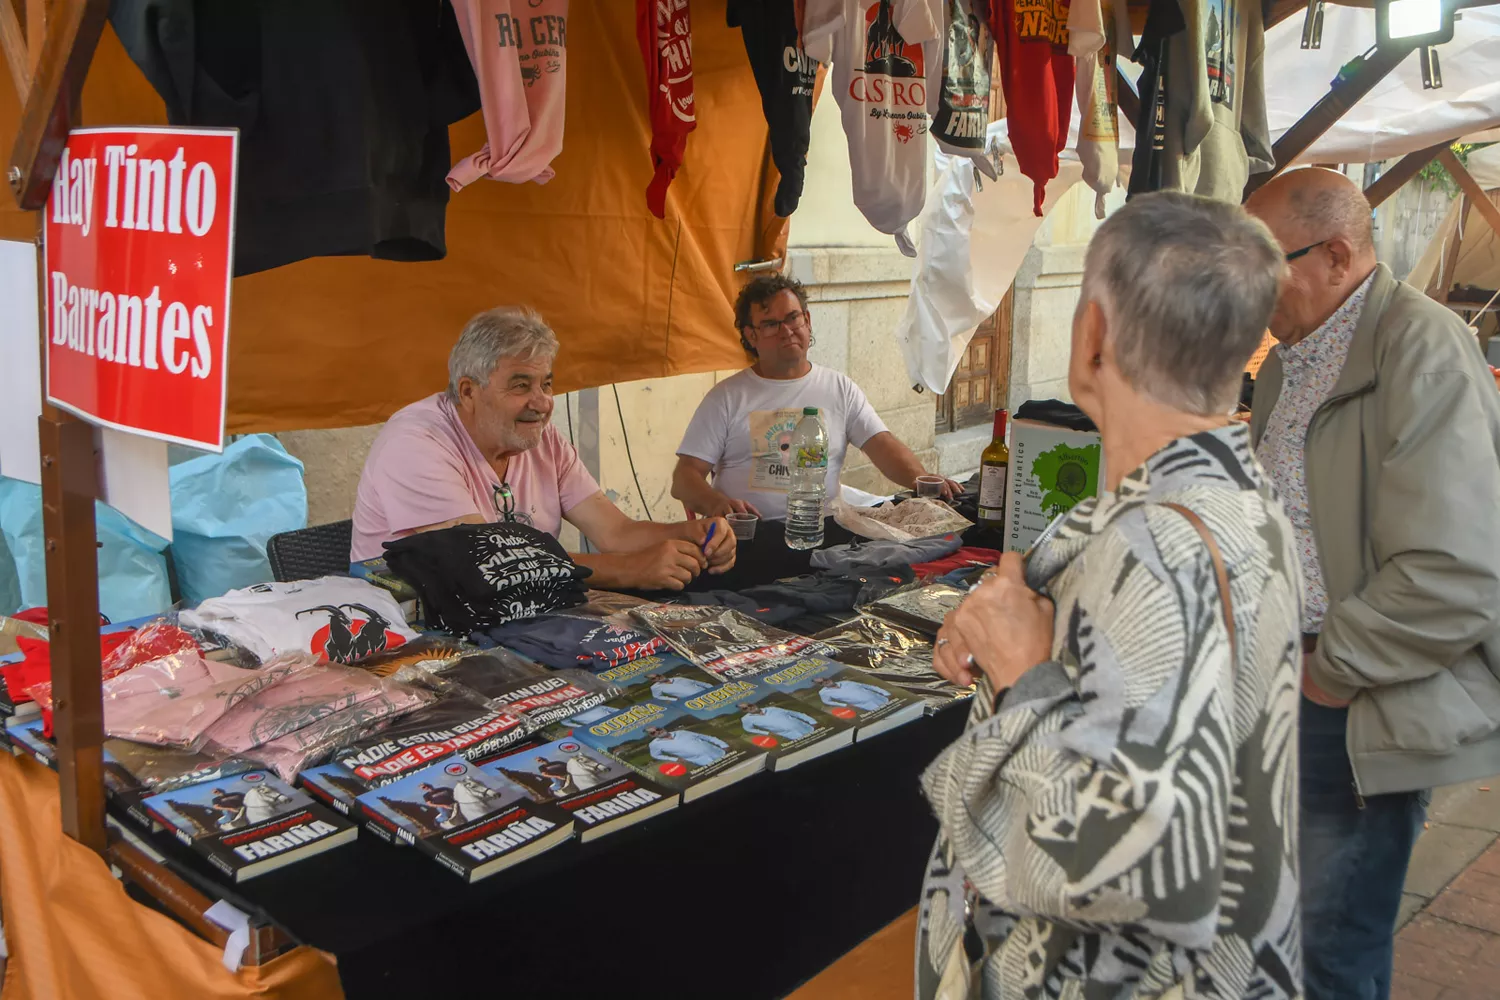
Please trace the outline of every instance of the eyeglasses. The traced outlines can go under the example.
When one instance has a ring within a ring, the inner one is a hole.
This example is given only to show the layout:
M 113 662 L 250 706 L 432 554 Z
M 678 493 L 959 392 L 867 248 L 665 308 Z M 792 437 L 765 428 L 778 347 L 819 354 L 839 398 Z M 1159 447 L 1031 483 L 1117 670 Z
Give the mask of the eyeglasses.
M 1329 242 L 1333 238 L 1329 238 L 1304 247 L 1298 250 L 1285 254 L 1285 261 L 1289 263 L 1309 254 L 1312 250 Z
M 493 486 L 492 500 L 496 513 L 500 515 L 503 521 L 510 522 L 515 521 L 515 499 L 507 482 Z
M 753 325 L 761 335 L 773 335 L 783 326 L 797 333 L 806 327 L 808 316 L 806 312 L 798 310 L 788 314 L 780 319 L 769 319 Z

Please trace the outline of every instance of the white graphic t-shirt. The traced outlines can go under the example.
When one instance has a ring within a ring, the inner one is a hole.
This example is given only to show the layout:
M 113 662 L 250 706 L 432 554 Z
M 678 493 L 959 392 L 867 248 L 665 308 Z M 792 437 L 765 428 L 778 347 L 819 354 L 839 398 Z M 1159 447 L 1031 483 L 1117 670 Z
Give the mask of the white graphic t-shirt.
M 750 502 L 767 518 L 784 518 L 790 485 L 789 446 L 795 428 L 806 405 L 818 407 L 829 441 L 826 497 L 838 496 L 839 478 L 848 444 L 861 448 L 871 437 L 888 430 L 858 386 L 843 374 L 814 364 L 808 374 L 795 380 L 766 380 L 749 368 L 721 382 L 707 394 L 691 420 L 677 453 L 713 464 L 713 486 L 730 497 Z
M 929 159 L 929 96 L 941 88 L 944 50 L 942 38 L 943 0 L 807 0 L 803 26 L 805 51 L 810 57 L 833 65 L 832 82 L 848 143 L 855 204 L 875 229 L 895 236 L 898 247 L 908 256 L 915 256 L 915 248 L 905 226 L 922 211 L 926 194 L 926 170 Z

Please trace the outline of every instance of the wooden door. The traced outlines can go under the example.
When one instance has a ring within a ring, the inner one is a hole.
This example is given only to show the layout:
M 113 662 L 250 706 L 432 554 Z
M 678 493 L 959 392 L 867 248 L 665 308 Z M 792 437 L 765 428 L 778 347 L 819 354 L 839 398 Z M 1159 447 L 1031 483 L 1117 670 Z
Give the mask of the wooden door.
M 960 360 L 946 392 L 939 397 L 935 415 L 936 430 L 940 433 L 978 425 L 990 425 L 995 409 L 1004 405 L 1008 391 L 1012 322 L 1012 293 L 1008 291 L 997 311 L 979 325 Z

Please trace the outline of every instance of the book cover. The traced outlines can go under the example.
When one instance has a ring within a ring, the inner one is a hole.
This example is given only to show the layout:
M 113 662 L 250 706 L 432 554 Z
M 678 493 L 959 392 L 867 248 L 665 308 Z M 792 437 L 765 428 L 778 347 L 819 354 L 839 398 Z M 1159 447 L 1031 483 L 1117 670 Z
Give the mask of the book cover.
M 1005 550 L 1024 551 L 1031 545 L 1052 520 L 1071 509 L 1080 499 L 1097 495 L 1104 480 L 1101 440 L 1098 432 L 1078 431 L 1030 420 L 1017 419 L 1011 422 L 1010 460 L 1004 532 Z
M 19 752 L 29 754 L 40 763 L 55 770 L 57 766 L 55 745 L 43 735 L 43 721 L 39 715 L 26 718 L 12 718 L 6 726 L 6 730 L 15 750 Z
M 764 770 L 766 763 L 766 750 L 747 741 L 736 717 L 698 719 L 676 706 L 646 700 L 585 725 L 575 724 L 570 734 L 593 749 L 624 764 L 650 780 L 681 793 L 684 801 L 690 801 Z
M 524 719 L 514 713 L 492 709 L 455 697 L 447 697 L 399 719 L 378 732 L 335 751 L 331 759 L 374 787 L 398 779 L 455 753 L 467 759 L 480 759 L 527 739 L 531 728 Z
M 385 827 L 402 840 L 418 848 L 467 881 L 476 881 L 557 845 L 572 835 L 573 817 L 553 804 L 535 802 L 523 789 L 501 775 L 487 773 L 470 762 L 455 756 L 358 796 L 361 815 L 368 823 Z
M 149 796 L 142 803 L 147 812 L 233 881 L 243 881 L 347 843 L 357 837 L 357 827 L 317 805 L 306 794 L 287 785 L 270 771 L 250 771 L 213 781 Z
M 482 765 L 484 772 L 500 775 L 524 790 L 533 801 L 554 804 L 572 815 L 580 839 L 585 842 L 677 807 L 679 793 L 640 775 L 617 760 L 591 749 L 572 736 L 533 747 L 513 750 Z
M 597 673 L 597 678 L 618 690 L 609 700 L 608 705 L 622 708 L 648 700 L 672 704 L 709 690 L 721 683 L 716 677 L 674 652 L 647 656 Z
M 839 719 L 854 727 L 856 740 L 868 738 L 921 717 L 925 710 L 925 703 L 894 685 L 872 683 L 868 676 L 834 661 L 819 657 L 803 657 L 783 662 L 757 679 L 763 686 L 780 691 L 802 706 L 802 711 L 814 717 Z
M 686 713 L 701 719 L 734 718 L 746 739 L 768 752 L 768 767 L 780 771 L 852 744 L 855 737 L 854 720 L 831 713 L 810 713 L 806 704 L 784 690 L 752 680 L 735 680 L 682 700 L 681 707 Z
M 960 687 L 946 680 L 933 669 L 933 646 L 927 637 L 915 631 L 874 616 L 862 615 L 816 634 L 813 637 L 837 649 L 833 659 L 867 674 L 870 681 L 878 685 L 891 684 L 925 701 L 928 714 L 973 694 L 973 687 Z

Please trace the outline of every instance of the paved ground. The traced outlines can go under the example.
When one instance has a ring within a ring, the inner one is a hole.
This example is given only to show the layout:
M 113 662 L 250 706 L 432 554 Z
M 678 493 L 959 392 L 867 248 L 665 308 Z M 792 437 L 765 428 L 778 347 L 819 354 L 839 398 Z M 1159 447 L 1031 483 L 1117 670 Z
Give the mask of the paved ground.
M 1393 1000 L 1491 1000 L 1500 996 L 1500 782 L 1499 778 L 1441 790 L 1435 795 L 1428 826 L 1414 852 L 1398 927 Z

